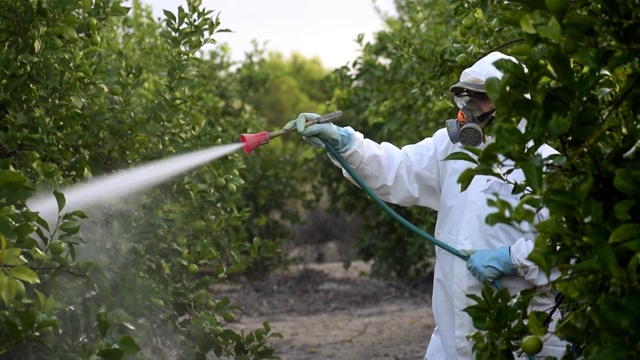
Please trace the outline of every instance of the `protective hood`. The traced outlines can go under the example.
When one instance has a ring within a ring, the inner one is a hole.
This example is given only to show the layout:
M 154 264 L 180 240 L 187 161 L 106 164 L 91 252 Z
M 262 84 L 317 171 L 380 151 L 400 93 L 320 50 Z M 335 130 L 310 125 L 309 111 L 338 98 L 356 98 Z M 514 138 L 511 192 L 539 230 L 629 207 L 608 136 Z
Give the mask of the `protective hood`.
M 449 88 L 452 94 L 457 94 L 466 89 L 478 92 L 486 92 L 485 87 L 485 81 L 489 78 L 493 77 L 502 78 L 503 73 L 493 65 L 494 62 L 501 59 L 507 59 L 517 63 L 517 59 L 499 52 L 492 52 L 479 60 L 473 65 L 462 72 L 460 77 L 460 81 Z

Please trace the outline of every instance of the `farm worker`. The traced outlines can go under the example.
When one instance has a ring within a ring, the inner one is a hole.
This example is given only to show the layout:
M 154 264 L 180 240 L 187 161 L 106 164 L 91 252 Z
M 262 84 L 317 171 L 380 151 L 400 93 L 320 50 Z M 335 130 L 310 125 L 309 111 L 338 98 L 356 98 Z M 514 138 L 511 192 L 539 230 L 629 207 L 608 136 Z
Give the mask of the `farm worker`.
M 491 281 L 497 278 L 513 294 L 536 285 L 546 290 L 549 281 L 544 272 L 528 259 L 535 237 L 535 227 L 531 224 L 521 224 L 520 230 L 504 224 L 488 225 L 485 221 L 487 215 L 496 211 L 489 206 L 487 201 L 497 196 L 516 205 L 518 197 L 511 194 L 513 186 L 494 177 L 476 176 L 466 190 L 462 192 L 457 180 L 462 172 L 473 165 L 469 161 L 443 160 L 451 153 L 465 151 L 462 145 L 483 147 L 490 138 L 485 137 L 484 128 L 492 123 L 495 113 L 494 107 L 485 90 L 485 81 L 492 77 L 502 78 L 502 72 L 492 64 L 499 59 L 517 60 L 498 52 L 492 52 L 462 72 L 459 82 L 450 87 L 454 100 L 466 118 L 465 126 L 457 120 L 447 120 L 446 126 L 420 142 L 399 148 L 389 143 L 376 143 L 350 127 L 339 127 L 332 123 L 316 124 L 305 127 L 305 123 L 320 116 L 312 113 L 304 113 L 284 126 L 284 131 L 294 127 L 309 142 L 323 147 L 322 140 L 334 147 L 362 179 L 382 200 L 402 206 L 425 206 L 438 211 L 435 233 L 437 239 L 457 249 L 475 249 L 467 262 L 440 248 L 436 249 L 432 306 L 436 325 L 424 357 L 429 360 L 452 359 L 473 359 L 472 347 L 466 336 L 475 331 L 471 317 L 462 310 L 475 303 L 467 294 L 480 294 L 484 281 Z M 566 345 L 556 337 L 546 339 L 542 352 L 536 356 L 562 356 Z M 531 302 L 531 310 L 547 311 L 554 306 L 554 296 L 540 295 Z M 519 169 L 510 173 L 504 168 L 504 177 L 511 181 L 524 181 L 524 175 Z M 544 157 L 556 153 L 553 149 L 546 145 L 537 150 Z M 344 169 L 343 174 L 353 181 Z

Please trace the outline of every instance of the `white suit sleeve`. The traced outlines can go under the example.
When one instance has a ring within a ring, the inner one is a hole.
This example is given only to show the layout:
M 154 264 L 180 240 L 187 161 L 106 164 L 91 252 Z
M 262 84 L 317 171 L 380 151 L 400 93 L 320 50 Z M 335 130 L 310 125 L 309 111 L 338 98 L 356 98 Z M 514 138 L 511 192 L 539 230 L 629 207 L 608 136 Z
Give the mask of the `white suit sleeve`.
M 538 286 L 548 285 L 552 281 L 558 278 L 560 274 L 557 268 L 552 269 L 549 277 L 547 277 L 546 273 L 530 260 L 528 258 L 529 254 L 532 252 L 534 245 L 533 241 L 520 238 L 515 244 L 511 245 L 510 250 L 511 258 L 513 265 L 516 270 L 518 275 L 522 276 L 526 280 Z
M 404 206 L 421 205 L 437 210 L 440 198 L 442 166 L 442 159 L 446 156 L 450 142 L 445 132 L 439 131 L 431 138 L 427 138 L 417 143 L 399 148 L 392 144 L 384 142 L 380 143 L 364 138 L 363 134 L 355 131 L 351 128 L 347 127 L 352 133 L 352 145 L 348 150 L 341 154 L 364 182 L 384 201 Z M 347 172 L 343 169 L 344 176 L 354 182 Z M 336 160 L 332 159 L 335 165 L 340 166 Z

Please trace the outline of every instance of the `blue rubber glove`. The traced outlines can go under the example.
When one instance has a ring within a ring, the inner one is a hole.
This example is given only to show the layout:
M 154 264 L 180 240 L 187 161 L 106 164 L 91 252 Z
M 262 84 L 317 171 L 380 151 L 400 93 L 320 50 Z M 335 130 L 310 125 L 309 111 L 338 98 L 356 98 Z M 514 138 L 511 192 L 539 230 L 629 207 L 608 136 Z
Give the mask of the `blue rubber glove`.
M 467 252 L 470 256 L 466 264 L 467 269 L 481 282 L 487 281 L 492 282 L 503 275 L 512 275 L 516 273 L 511 259 L 509 246 L 504 246 L 496 249 L 486 249 Z
M 302 135 L 304 140 L 316 146 L 324 148 L 323 140 L 327 142 L 339 152 L 344 152 L 350 148 L 352 141 L 352 135 L 348 130 L 337 126 L 331 123 L 314 124 L 306 127 L 306 122 L 315 120 L 321 116 L 313 113 L 301 113 L 297 119 L 288 122 L 282 129 L 286 131 L 291 129 L 295 126 L 298 132 Z

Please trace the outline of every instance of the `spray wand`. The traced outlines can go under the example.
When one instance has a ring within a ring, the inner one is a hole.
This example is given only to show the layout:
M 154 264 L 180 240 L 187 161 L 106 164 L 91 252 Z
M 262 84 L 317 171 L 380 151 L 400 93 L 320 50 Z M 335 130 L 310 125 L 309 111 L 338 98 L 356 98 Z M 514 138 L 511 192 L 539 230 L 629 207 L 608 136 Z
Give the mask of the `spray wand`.
M 294 127 L 288 130 L 279 130 L 271 132 L 264 131 L 254 134 L 242 134 L 240 139 L 244 144 L 243 149 L 245 153 L 249 153 L 260 146 L 268 143 L 272 139 L 296 130 L 296 128 Z M 314 120 L 308 121 L 304 126 L 309 126 L 315 124 L 327 123 L 340 118 L 343 113 L 339 110 L 324 115 Z

